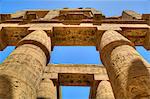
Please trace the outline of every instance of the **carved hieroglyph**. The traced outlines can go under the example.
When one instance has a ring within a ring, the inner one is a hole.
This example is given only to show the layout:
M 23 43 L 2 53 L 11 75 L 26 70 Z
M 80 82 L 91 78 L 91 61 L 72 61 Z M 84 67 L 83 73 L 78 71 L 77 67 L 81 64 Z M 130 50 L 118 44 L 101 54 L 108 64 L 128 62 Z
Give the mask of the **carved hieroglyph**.
M 109 30 L 104 33 L 101 40 L 101 58 L 103 63 L 106 67 L 107 72 L 111 83 L 112 83 L 112 86 L 116 99 L 120 99 L 121 96 L 122 98 L 123 99 L 139 99 L 143 98 L 148 99 L 150 98 L 150 72 L 149 70 L 150 66 L 140 55 L 134 48 L 132 43 L 116 31 Z
M 48 97 L 53 99 L 55 96 L 55 84 L 57 89 L 57 98 L 60 98 L 59 86 L 65 85 L 78 86 L 91 86 L 89 98 L 90 99 L 113 97 L 110 90 L 110 85 L 112 85 L 114 95 L 116 99 L 130 99 L 149 98 L 150 93 L 150 89 L 149 64 L 138 54 L 134 48 L 134 46 L 142 46 L 149 50 L 150 48 L 150 14 L 139 14 L 133 11 L 127 10 L 122 12 L 122 15 L 120 16 L 105 17 L 101 12 L 95 9 L 91 8 L 80 8 L 74 9 L 63 8 L 65 9 L 45 10 L 26 10 L 8 14 L 0 14 L 0 51 L 1 51 L 8 46 L 18 46 L 15 50 L 0 66 L 0 98 L 5 99 L 36 99 L 37 94 L 38 92 L 38 96 L 43 98 Z M 101 49 L 100 53 L 102 61 L 105 66 L 108 72 L 106 73 L 105 68 L 100 68 L 97 66 L 91 65 L 93 66 L 79 64 L 77 65 L 64 65 L 62 64 L 58 66 L 51 64 L 47 66 L 49 68 L 45 68 L 50 58 L 50 50 L 53 50 L 53 46 L 95 46 L 97 51 Z M 109 80 L 106 74 L 109 74 Z M 52 40 L 50 42 L 49 36 Z M 44 80 L 40 81 L 42 77 Z M 45 71 L 43 76 L 43 70 Z
M 43 31 L 34 31 L 23 39 L 23 40 L 19 42 L 18 46 L 11 54 L 0 66 L 0 98 L 3 99 L 36 99 L 37 95 L 36 94 L 36 87 L 38 87 L 42 77 L 43 71 L 47 63 L 47 59 L 49 56 L 50 46 L 50 40 L 46 33 Z M 47 50 L 48 54 L 46 52 Z

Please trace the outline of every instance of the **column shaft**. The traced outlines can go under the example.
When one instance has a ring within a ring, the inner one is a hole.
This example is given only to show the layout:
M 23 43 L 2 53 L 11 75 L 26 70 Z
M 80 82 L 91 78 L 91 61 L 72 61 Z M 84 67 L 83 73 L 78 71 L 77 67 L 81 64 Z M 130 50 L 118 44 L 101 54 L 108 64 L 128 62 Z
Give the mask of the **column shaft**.
M 0 98 L 3 99 L 36 99 L 36 87 L 38 86 L 41 79 L 42 74 L 47 62 L 48 57 L 47 57 L 46 53 L 43 49 L 42 47 L 46 47 L 44 48 L 48 50 L 46 51 L 50 51 L 50 40 L 46 33 L 43 31 L 35 31 L 30 34 L 26 36 L 23 40 L 19 42 L 18 46 L 11 54 L 0 66 Z
M 96 95 L 96 99 L 115 99 L 114 96 L 111 85 L 109 81 L 101 81 L 98 86 Z
M 56 86 L 54 86 L 54 82 L 53 84 L 52 80 L 48 79 L 45 79 L 41 81 L 38 91 L 37 90 L 38 95 L 38 99 L 57 99 L 57 93 Z
M 103 63 L 106 68 L 109 78 L 112 84 L 112 86 L 116 99 L 125 99 L 140 99 L 144 97 L 146 99 L 150 98 L 150 72 L 149 70 L 150 66 L 138 53 L 133 46 L 133 44 L 128 40 L 120 34 L 115 31 L 111 31 L 111 30 L 105 32 L 102 37 L 100 47 L 101 45 L 101 59 Z

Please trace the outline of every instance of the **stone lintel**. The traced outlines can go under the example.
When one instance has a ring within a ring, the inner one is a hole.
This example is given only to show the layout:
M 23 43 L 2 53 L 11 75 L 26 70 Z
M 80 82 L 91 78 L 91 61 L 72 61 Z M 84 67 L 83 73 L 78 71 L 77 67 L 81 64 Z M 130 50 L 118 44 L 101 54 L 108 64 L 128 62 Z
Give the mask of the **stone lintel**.
M 122 30 L 119 25 L 115 27 L 111 26 L 97 26 L 97 29 L 100 31 L 113 30 L 121 31 Z
M 48 64 L 45 70 L 45 72 L 43 76 L 43 79 L 49 79 L 53 80 L 54 83 L 57 88 L 57 92 L 61 93 L 59 87 L 60 86 L 90 86 L 90 92 L 89 99 L 95 99 L 96 94 L 96 90 L 98 85 L 100 81 L 105 80 L 109 80 L 107 74 L 107 73 L 104 66 L 100 65 L 92 64 Z M 60 95 L 59 96 L 60 98 Z
M 115 18 L 117 19 L 112 19 L 106 18 L 108 19 L 104 19 L 100 21 L 103 23 L 116 24 L 146 24 L 146 21 L 142 19 L 141 20 L 137 20 L 133 19 L 135 20 L 131 19 L 121 19 Z
M 53 27 L 52 26 L 44 25 L 35 25 L 28 28 L 29 31 L 39 30 L 50 31 L 50 33 L 53 29 Z
M 45 72 L 43 76 L 43 78 L 58 79 L 59 79 L 58 77 L 61 73 L 61 75 L 65 75 L 66 77 L 66 74 L 71 75 L 77 74 L 80 75 L 93 75 L 94 79 L 93 77 L 93 80 L 108 80 L 107 74 L 105 69 L 106 68 L 101 65 L 87 64 L 48 64 L 45 70 Z
M 58 23 L 53 23 L 55 24 L 49 23 L 30 24 L 18 25 L 20 24 L 10 23 L 12 24 L 4 23 L 6 24 L 2 23 L 4 24 L 0 24 L 0 26 L 4 28 L 6 36 L 4 36 L 8 38 L 8 46 L 16 46 L 16 45 L 20 39 L 21 40 L 24 37 L 30 33 L 35 30 L 43 30 L 51 37 L 52 41 L 52 47 L 57 46 L 96 46 L 98 50 L 98 45 L 100 40 L 101 35 L 107 30 L 113 30 L 117 31 L 126 37 L 133 42 L 134 42 L 135 45 L 143 45 L 144 43 L 145 37 L 149 27 L 147 24 L 112 24 L 104 23 L 99 26 L 98 25 L 94 25 L 90 23 L 83 23 L 79 25 L 65 25 Z M 97 41 L 98 39 L 99 41 Z

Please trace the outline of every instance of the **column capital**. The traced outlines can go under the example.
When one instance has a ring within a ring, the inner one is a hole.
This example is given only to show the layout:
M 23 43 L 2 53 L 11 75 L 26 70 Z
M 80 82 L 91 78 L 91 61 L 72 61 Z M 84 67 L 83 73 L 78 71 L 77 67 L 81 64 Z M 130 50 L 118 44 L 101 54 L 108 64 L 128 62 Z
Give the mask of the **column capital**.
M 41 48 L 45 54 L 47 58 L 47 64 L 49 62 L 50 58 L 51 45 L 51 41 L 50 37 L 47 36 L 46 32 L 45 32 L 42 30 L 37 30 L 32 32 L 20 41 L 18 42 L 17 47 L 22 45 L 25 44 L 32 44 L 37 46 Z
M 126 38 L 116 31 L 112 30 L 107 30 L 102 36 L 100 44 L 100 52 L 101 54 L 100 55 L 101 59 L 105 59 L 105 57 L 109 57 L 110 54 L 113 49 L 121 45 L 129 45 L 133 47 L 134 47 L 134 44 Z
M 100 50 L 105 49 L 106 46 L 107 48 L 110 47 L 109 49 L 112 48 L 122 45 L 130 45 L 134 47 L 134 44 L 126 38 L 116 31 L 112 30 L 108 30 L 105 32 L 104 33 L 102 36 L 100 44 Z

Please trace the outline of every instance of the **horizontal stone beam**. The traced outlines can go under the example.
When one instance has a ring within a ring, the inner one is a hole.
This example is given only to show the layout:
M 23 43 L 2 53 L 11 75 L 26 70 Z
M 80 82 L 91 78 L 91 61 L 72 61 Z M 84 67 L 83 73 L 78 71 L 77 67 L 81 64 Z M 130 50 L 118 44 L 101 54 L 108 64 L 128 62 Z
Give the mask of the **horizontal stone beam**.
M 76 74 L 78 74 L 85 75 L 83 74 L 88 75 L 94 75 L 94 80 L 108 80 L 107 71 L 106 73 L 105 67 L 101 65 L 91 64 L 48 64 L 45 70 L 45 72 L 43 76 L 43 78 L 58 79 L 58 75 L 61 74 L 73 74 L 71 75 Z
M 43 76 L 43 80 L 46 79 L 48 79 L 53 80 L 54 84 L 58 87 L 57 92 L 59 92 L 59 86 L 90 86 L 90 92 L 89 99 L 95 99 L 97 86 L 98 86 L 99 82 L 103 80 L 109 80 L 107 74 L 105 67 L 103 65 L 93 64 L 48 64 L 46 68 Z M 59 95 L 58 97 L 60 97 Z
M 106 23 L 99 25 L 88 24 L 86 23 L 78 25 L 65 25 L 58 23 L 53 23 L 55 24 L 49 23 L 45 24 L 41 23 L 37 24 L 27 24 L 21 25 L 13 23 L 10 24 L 6 23 L 4 24 L 0 24 L 0 26 L 2 29 L 1 34 L 5 34 L 5 36 L 2 35 L 1 38 L 7 38 L 7 42 L 6 40 L 8 46 L 16 46 L 16 45 L 18 42 L 20 40 L 30 33 L 35 30 L 45 30 L 43 31 L 47 32 L 48 36 L 50 36 L 52 40 L 52 46 L 94 46 L 98 47 L 97 44 L 100 41 L 99 38 L 104 32 L 104 31 L 111 30 L 115 30 L 117 31 L 130 40 L 136 45 L 144 45 L 144 42 L 146 35 L 149 31 L 150 26 L 146 24 L 110 24 Z M 2 46 L 3 46 L 2 42 L 0 42 Z M 2 48 L 1 49 L 2 51 Z

